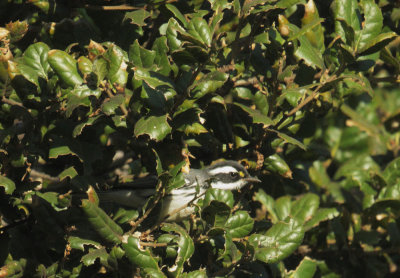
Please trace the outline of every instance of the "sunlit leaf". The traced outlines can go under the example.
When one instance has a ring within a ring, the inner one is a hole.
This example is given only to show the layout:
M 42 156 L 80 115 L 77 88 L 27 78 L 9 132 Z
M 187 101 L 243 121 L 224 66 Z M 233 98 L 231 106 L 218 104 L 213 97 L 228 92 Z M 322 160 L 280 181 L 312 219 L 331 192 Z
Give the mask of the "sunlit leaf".
M 119 243 L 121 242 L 121 237 L 123 233 L 121 227 L 116 224 L 103 210 L 93 203 L 88 200 L 82 200 L 82 208 L 88 218 L 89 221 L 97 233 L 108 242 Z
M 0 186 L 4 188 L 6 194 L 12 194 L 16 187 L 15 188 L 15 183 L 10 179 L 4 176 L 0 176 Z
M 280 261 L 289 256 L 293 252 L 294 252 L 301 243 L 303 239 L 304 233 L 302 226 L 297 223 L 292 218 L 287 222 L 281 221 L 275 224 L 264 234 L 252 234 L 249 238 L 249 242 L 255 249 L 255 258 L 263 262 L 268 263 L 275 263 Z
M 232 238 L 238 238 L 243 237 L 247 235 L 252 231 L 254 224 L 254 220 L 250 217 L 248 213 L 244 211 L 237 211 L 233 216 L 229 217 L 225 224 L 225 227 Z
M 159 141 L 165 138 L 171 132 L 171 128 L 168 123 L 167 120 L 167 116 L 165 115 L 163 116 L 156 116 L 142 117 L 135 125 L 134 132 L 135 136 L 139 136 L 145 134 L 150 136 L 150 138 Z
M 82 84 L 83 80 L 81 76 L 79 75 L 77 65 L 77 61 L 71 57 L 68 53 L 60 50 L 50 50 L 48 53 L 48 61 L 51 67 L 65 84 L 71 87 Z
M 165 231 L 170 232 L 174 232 L 179 234 L 179 239 L 177 242 L 178 247 L 178 251 L 176 259 L 175 264 L 167 269 L 175 276 L 179 276 L 183 271 L 184 263 L 188 261 L 194 252 L 194 245 L 193 241 L 186 231 L 181 227 L 175 224 L 165 223 L 162 228 Z

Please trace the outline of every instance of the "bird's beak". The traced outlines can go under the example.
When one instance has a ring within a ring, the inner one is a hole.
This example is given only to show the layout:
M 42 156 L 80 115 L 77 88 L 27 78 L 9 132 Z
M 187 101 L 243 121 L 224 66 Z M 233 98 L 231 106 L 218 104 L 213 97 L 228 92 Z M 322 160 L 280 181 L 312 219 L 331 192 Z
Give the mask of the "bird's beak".
M 262 181 L 256 177 L 250 177 L 252 176 L 245 178 L 246 181 L 250 183 L 259 183 Z

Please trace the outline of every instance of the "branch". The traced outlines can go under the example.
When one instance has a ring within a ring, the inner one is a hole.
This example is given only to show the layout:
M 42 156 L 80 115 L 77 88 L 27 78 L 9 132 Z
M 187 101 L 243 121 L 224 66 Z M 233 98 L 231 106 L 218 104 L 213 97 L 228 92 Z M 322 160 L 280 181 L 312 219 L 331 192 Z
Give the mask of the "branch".
M 158 247 L 164 247 L 168 246 L 167 243 L 163 243 L 149 242 L 145 242 L 141 241 L 140 244 L 142 246 L 147 246 L 155 248 Z
M 310 95 L 305 99 L 297 106 L 290 111 L 287 115 L 287 116 L 291 116 L 310 102 L 316 97 L 319 92 L 320 89 L 326 84 L 332 81 L 337 78 L 336 75 L 333 75 L 324 82 L 319 84 L 314 90 L 311 95 Z
M 85 10 L 86 9 L 93 10 L 112 11 L 129 11 L 143 9 L 141 8 L 128 5 L 124 5 L 108 6 L 87 5 L 84 5 Z
M 2 96 L 2 102 L 7 104 L 12 105 L 23 107 L 24 107 L 23 104 L 7 98 L 4 96 Z
M 131 233 L 133 233 L 140 224 L 148 217 L 151 212 L 155 207 L 164 195 L 165 194 L 160 194 L 158 197 L 151 205 L 146 211 L 142 217 L 138 220 L 131 224 L 132 228 L 130 232 Z M 160 180 L 157 186 L 156 191 L 157 192 L 159 192 L 162 186 L 162 182 Z

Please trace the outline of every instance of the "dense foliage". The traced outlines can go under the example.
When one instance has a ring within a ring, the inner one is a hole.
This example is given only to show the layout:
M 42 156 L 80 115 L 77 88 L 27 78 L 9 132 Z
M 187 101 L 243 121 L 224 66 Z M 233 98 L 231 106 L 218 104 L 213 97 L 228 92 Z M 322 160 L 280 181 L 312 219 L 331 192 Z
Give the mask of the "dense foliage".
M 400 94 L 400 55 L 399 32 L 400 6 L 396 0 L 336 0 L 332 1 L 276 0 L 100 1 L 10 0 L 0 2 L 0 81 L 1 95 L 0 118 L 0 267 L 0 277 L 87 277 L 91 276 L 202 277 L 210 276 L 311 277 L 398 276 L 400 272 Z M 184 222 L 153 224 L 162 196 L 183 184 L 183 173 L 190 168 L 200 168 L 220 158 L 240 161 L 263 182 L 238 192 L 210 189 L 196 205 L 196 213 Z M 158 192 L 141 211 L 99 204 L 96 192 L 127 184 L 146 173 L 157 174 L 160 179 Z

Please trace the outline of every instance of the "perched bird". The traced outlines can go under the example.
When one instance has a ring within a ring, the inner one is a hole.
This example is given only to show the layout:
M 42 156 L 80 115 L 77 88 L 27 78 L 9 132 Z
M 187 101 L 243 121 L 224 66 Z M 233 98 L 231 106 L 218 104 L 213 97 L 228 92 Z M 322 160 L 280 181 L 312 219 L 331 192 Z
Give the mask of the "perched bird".
M 214 188 L 226 190 L 238 190 L 248 184 L 261 182 L 258 178 L 250 176 L 248 172 L 244 166 L 235 161 L 223 161 L 214 164 L 203 169 L 192 169 L 184 175 L 185 184 L 181 188 L 174 189 L 163 198 L 161 212 L 158 220 L 179 221 L 187 217 L 194 212 L 194 208 L 187 205 L 198 197 L 203 195 L 208 188 Z M 100 201 L 113 202 L 117 204 L 137 209 L 143 206 L 149 197 L 155 194 L 155 186 L 157 183 L 157 177 L 149 178 L 139 181 L 136 185 L 125 189 L 110 190 L 98 193 Z

